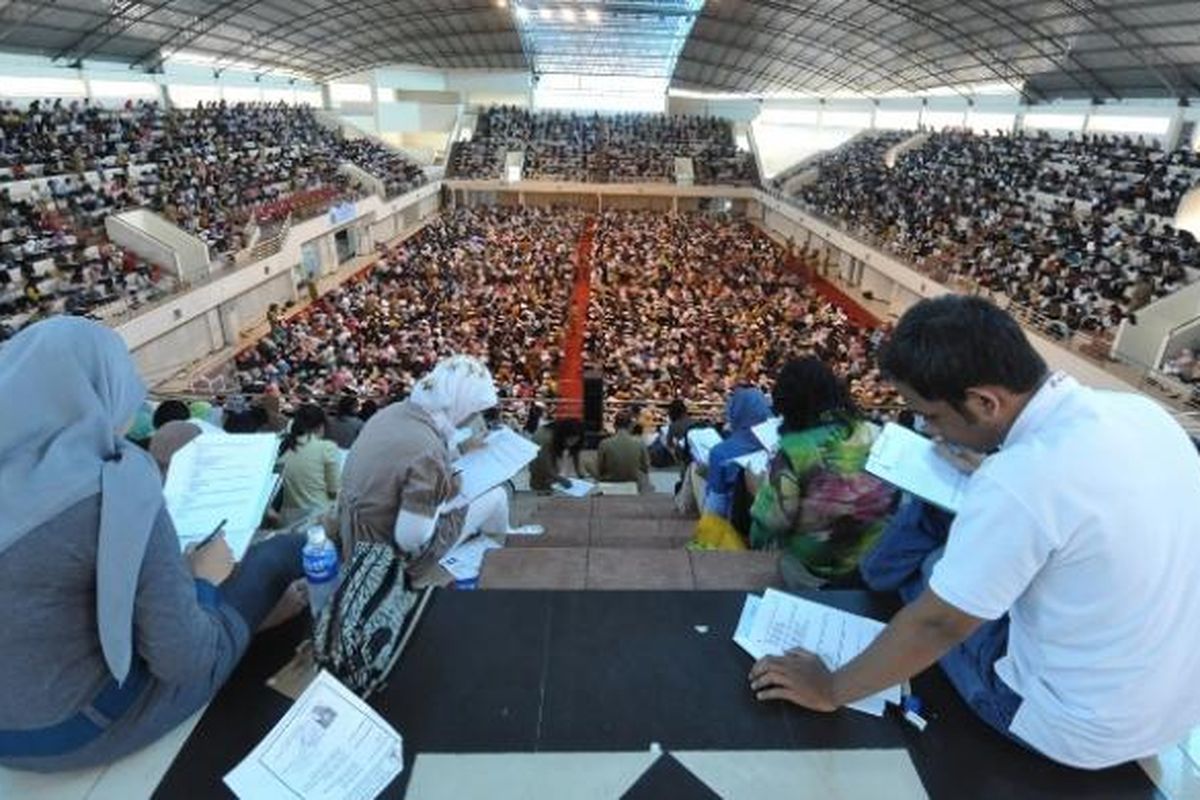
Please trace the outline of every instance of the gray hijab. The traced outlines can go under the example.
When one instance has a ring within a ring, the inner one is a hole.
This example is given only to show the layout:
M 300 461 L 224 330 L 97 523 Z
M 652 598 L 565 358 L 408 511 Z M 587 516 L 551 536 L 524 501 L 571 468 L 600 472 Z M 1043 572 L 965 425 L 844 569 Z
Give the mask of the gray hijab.
M 97 614 L 100 642 L 107 666 L 118 681 L 124 682 L 131 666 L 134 604 L 138 578 L 150 532 L 163 503 L 158 470 L 149 455 L 125 439 L 121 433 L 137 411 L 147 393 L 122 339 L 111 329 L 79 318 L 58 317 L 28 326 L 0 348 L 0 476 L 0 555 L 31 531 L 87 497 L 100 494 L 100 522 L 97 545 Z

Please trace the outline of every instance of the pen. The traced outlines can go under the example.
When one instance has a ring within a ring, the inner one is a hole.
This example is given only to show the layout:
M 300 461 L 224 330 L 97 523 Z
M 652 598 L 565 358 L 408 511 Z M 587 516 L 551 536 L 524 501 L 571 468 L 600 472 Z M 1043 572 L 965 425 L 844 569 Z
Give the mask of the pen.
M 222 531 L 227 522 L 227 518 L 221 520 L 214 530 L 199 543 L 196 548 L 197 550 L 202 549 L 210 544 Z

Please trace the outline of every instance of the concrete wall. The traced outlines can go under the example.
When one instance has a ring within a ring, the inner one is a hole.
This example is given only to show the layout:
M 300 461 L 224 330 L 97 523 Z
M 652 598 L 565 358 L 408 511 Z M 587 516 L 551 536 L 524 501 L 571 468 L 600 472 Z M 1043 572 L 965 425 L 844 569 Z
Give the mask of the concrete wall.
M 1118 357 L 1144 368 L 1159 368 L 1168 344 L 1168 339 L 1179 326 L 1200 315 L 1200 282 L 1196 282 L 1137 311 L 1136 316 L 1137 324 L 1131 324 L 1128 319 L 1122 322 L 1115 341 L 1113 351 Z
M 161 265 L 169 269 L 186 284 L 194 284 L 203 280 L 210 274 L 209 246 L 198 237 L 188 233 L 154 212 L 143 208 L 135 208 L 105 218 L 106 233 L 113 242 L 134 252 L 152 263 Z

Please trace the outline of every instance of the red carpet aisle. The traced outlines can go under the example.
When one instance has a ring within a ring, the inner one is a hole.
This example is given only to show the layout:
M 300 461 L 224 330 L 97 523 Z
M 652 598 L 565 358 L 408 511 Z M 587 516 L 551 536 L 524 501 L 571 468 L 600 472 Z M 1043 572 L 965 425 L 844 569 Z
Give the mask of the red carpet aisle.
M 872 328 L 880 327 L 882 321 L 834 284 L 816 273 L 815 269 L 794 256 L 788 256 L 787 261 L 787 268 L 804 276 L 818 294 L 843 310 L 855 325 Z
M 560 365 L 559 390 L 561 401 L 556 417 L 562 419 L 571 418 L 582 419 L 583 405 L 583 353 L 589 304 L 595 229 L 596 225 L 594 218 L 589 218 L 580 237 L 576 252 L 576 263 L 571 303 L 563 346 L 563 357 Z

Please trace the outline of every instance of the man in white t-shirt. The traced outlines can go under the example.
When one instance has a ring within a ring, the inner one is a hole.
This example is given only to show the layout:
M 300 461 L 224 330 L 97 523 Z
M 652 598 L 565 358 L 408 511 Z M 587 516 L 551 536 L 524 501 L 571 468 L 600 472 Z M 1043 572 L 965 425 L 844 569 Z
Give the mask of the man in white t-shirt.
M 1057 761 L 1077 767 L 1100 768 L 1153 754 L 1183 738 L 1200 720 L 1200 523 L 1200 459 L 1187 435 L 1160 406 L 1142 396 L 1089 389 L 1063 374 L 1050 373 L 1013 319 L 982 299 L 948 296 L 916 304 L 900 321 L 880 357 L 880 366 L 934 436 L 988 455 L 973 476 L 927 586 L 860 657 L 832 674 L 817 657 L 801 652 L 757 662 L 750 682 L 759 699 L 784 699 L 817 710 L 831 710 L 913 676 L 937 661 L 965 700 L 986 723 Z

